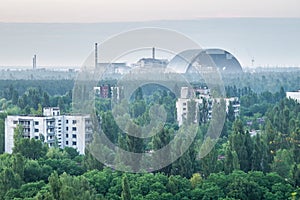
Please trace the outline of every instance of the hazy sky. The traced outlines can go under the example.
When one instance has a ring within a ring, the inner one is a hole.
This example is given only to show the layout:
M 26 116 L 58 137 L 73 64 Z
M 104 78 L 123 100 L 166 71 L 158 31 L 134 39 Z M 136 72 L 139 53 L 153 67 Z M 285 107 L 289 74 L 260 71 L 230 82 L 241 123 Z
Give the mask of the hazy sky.
M 299 6 L 299 0 L 146 0 L 58 0 L 0 0 L 0 22 L 89 22 L 135 21 L 155 20 L 170 19 L 195 19 L 205 17 L 300 17 Z
M 203 47 L 207 48 L 214 47 L 226 49 L 236 55 L 243 66 L 251 65 L 251 61 L 254 57 L 256 66 L 300 66 L 300 37 L 300 0 L 294 0 L 11 0 L 0 0 L 0 66 L 30 66 L 34 54 L 38 54 L 38 65 L 43 66 L 80 66 L 93 49 L 94 42 L 100 43 L 115 34 L 135 28 L 148 27 L 166 28 L 178 31 L 190 37 Z

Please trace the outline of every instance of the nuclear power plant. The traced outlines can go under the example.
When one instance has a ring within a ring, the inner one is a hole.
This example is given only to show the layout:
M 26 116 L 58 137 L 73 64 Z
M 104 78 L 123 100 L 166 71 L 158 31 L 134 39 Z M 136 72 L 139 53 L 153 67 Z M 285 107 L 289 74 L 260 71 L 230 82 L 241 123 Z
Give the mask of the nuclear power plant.
M 206 66 L 214 67 L 222 74 L 243 73 L 243 70 L 237 58 L 228 51 L 221 49 L 217 49 L 187 50 L 179 53 L 169 60 L 164 58 L 158 58 L 157 49 L 156 47 L 149 47 L 149 56 L 139 58 L 135 63 L 119 62 L 101 62 L 101 58 L 103 59 L 99 52 L 101 52 L 99 43 L 95 42 L 94 45 L 94 64 L 91 63 L 95 69 L 100 68 L 105 68 L 106 78 L 117 79 L 123 75 L 129 73 L 134 69 L 140 69 L 142 73 L 143 69 L 151 70 L 166 69 L 170 68 L 173 72 L 183 74 L 191 74 L 195 73 L 194 65 L 198 63 L 202 63 L 200 70 L 204 70 Z M 32 69 L 6 69 L 0 71 L 0 79 L 4 80 L 9 79 L 40 80 L 46 79 L 47 80 L 53 79 L 51 80 L 67 79 L 72 80 L 76 78 L 76 76 L 80 70 L 80 68 L 68 67 L 70 68 L 48 68 L 37 66 L 37 56 L 35 53 L 32 59 Z M 188 62 L 185 62 L 183 58 L 190 56 L 189 54 L 194 56 L 192 63 Z M 202 65 L 206 63 L 207 66 Z M 206 60 L 203 60 L 204 56 Z

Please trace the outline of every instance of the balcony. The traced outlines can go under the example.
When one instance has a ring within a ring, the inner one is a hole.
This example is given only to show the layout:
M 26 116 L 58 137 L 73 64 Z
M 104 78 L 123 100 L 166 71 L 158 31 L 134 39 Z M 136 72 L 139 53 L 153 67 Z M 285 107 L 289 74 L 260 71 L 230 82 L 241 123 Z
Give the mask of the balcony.
M 54 136 L 55 134 L 55 132 L 53 131 L 51 132 L 50 130 L 48 133 L 47 131 L 47 136 Z
M 50 140 L 48 137 L 47 142 L 48 143 L 54 143 L 55 142 L 55 138 L 53 136 Z

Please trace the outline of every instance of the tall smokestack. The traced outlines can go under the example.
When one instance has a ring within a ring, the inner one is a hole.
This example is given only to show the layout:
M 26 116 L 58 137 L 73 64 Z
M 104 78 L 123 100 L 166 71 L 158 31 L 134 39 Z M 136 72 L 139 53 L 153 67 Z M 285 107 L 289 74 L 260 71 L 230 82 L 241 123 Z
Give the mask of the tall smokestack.
M 99 44 L 95 43 L 95 69 L 97 67 L 98 61 L 98 45 Z
M 155 59 L 155 48 L 153 46 L 152 51 L 152 58 Z
M 33 60 L 33 69 L 36 69 L 36 55 L 34 55 Z

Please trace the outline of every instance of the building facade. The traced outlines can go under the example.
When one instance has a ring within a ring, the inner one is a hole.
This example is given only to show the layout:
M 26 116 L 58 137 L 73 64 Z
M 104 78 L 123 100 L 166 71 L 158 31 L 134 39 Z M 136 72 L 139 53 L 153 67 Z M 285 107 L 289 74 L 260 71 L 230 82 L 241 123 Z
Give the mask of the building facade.
M 286 97 L 289 98 L 293 99 L 299 103 L 300 103 L 300 90 L 299 90 L 295 92 L 286 92 Z
M 23 138 L 29 138 L 40 139 L 49 145 L 50 148 L 56 146 L 62 148 L 67 147 L 71 147 L 77 149 L 80 154 L 84 154 L 85 143 L 92 140 L 92 124 L 89 115 L 60 115 L 60 110 L 56 107 L 52 107 L 50 108 L 43 108 L 43 116 L 8 116 L 5 120 L 5 152 L 12 153 L 14 145 L 14 131 L 17 125 L 22 125 L 23 129 Z
M 195 113 L 194 122 L 196 123 L 200 121 L 204 121 L 209 120 L 212 118 L 213 105 L 214 103 L 218 103 L 222 100 L 219 98 L 212 98 L 210 94 L 210 90 L 206 88 L 201 88 L 191 89 L 187 87 L 182 87 L 181 89 L 180 98 L 178 98 L 176 102 L 177 120 L 179 126 L 181 126 L 186 119 L 189 112 L 189 108 L 193 110 L 193 112 L 196 111 Z M 228 113 L 229 108 L 230 104 L 233 108 L 235 118 L 239 116 L 240 106 L 239 98 L 237 97 L 232 97 L 230 98 L 224 98 L 223 100 L 225 101 L 226 105 L 226 112 Z M 201 114 L 202 119 L 199 119 L 200 115 L 199 114 L 200 109 L 198 108 L 202 108 L 207 110 L 203 113 L 207 116 L 203 116 Z M 194 107 L 189 106 L 189 104 L 193 101 L 195 102 Z M 194 94 L 191 93 L 196 93 Z

